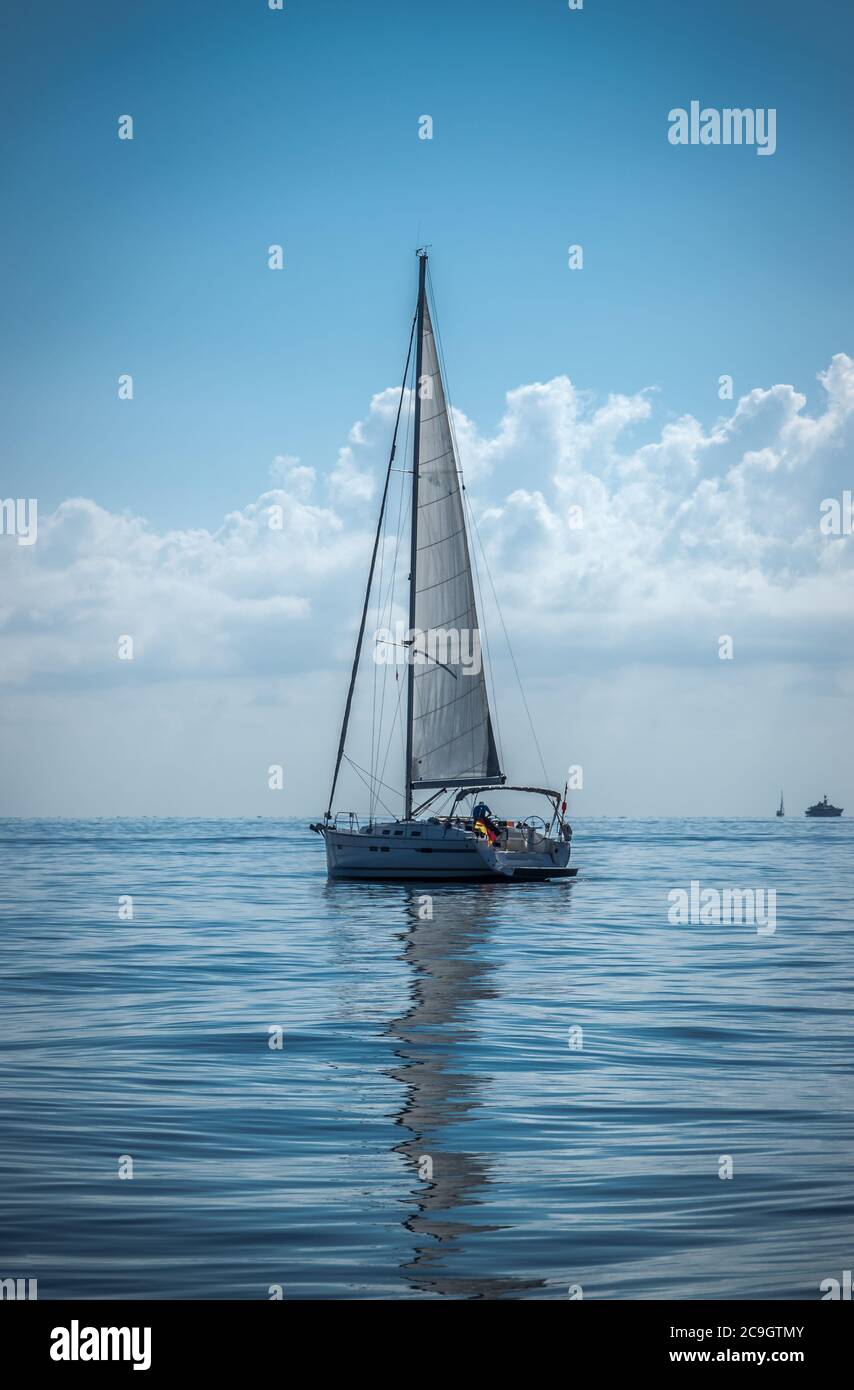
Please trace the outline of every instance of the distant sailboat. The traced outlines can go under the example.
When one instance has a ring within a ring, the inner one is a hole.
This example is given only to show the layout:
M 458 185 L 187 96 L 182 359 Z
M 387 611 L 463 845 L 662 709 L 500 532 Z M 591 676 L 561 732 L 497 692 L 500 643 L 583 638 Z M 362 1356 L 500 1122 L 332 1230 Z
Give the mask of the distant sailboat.
M 785 813 L 784 808 L 783 792 L 781 789 L 781 797 L 779 809 L 777 810 L 776 815 L 778 817 L 784 817 Z
M 405 387 L 415 340 L 415 376 L 409 552 L 409 622 L 405 641 L 389 644 L 406 648 L 405 779 L 402 817 L 360 825 L 354 813 L 333 813 L 333 801 L 345 747 L 404 396 L 402 387 L 327 811 L 322 822 L 309 827 L 324 837 L 330 878 L 397 880 L 541 879 L 576 875 L 569 865 L 572 832 L 566 817 L 566 794 L 540 787 L 509 787 L 501 770 L 483 669 L 442 646 L 441 659 L 430 651 L 430 634 L 463 638 L 469 652 L 481 644 L 460 474 L 426 291 L 427 252 L 422 248 L 419 255 L 418 298 L 404 379 Z M 547 799 L 550 812 L 520 822 L 497 819 L 482 798 L 498 791 L 533 792 Z M 443 794 L 452 799 L 447 815 L 419 818 Z M 385 783 L 370 775 L 371 800 Z

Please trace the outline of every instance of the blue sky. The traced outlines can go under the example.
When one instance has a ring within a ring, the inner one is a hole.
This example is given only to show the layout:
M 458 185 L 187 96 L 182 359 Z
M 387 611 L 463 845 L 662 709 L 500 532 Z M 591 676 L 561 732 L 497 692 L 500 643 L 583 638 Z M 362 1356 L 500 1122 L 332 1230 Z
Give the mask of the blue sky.
M 156 525 L 212 525 L 261 486 L 274 454 L 294 454 L 323 470 L 374 390 L 398 380 L 414 283 L 414 246 L 429 240 L 453 398 L 485 427 L 496 423 L 508 388 L 565 372 L 583 389 L 599 393 L 661 386 L 669 412 L 715 418 L 718 375 L 728 371 L 739 389 L 789 380 L 811 387 L 830 350 L 850 346 L 852 186 L 849 155 L 852 13 L 827 3 L 588 3 L 576 13 L 561 3 L 304 3 L 288 0 L 281 14 L 255 4 L 147 0 L 146 5 L 39 3 L 8 16 L 3 79 L 7 180 L 16 188 L 0 231 L 8 271 L 2 368 L 7 421 L 3 479 L 7 493 L 35 492 L 47 507 L 76 492 L 145 515 Z M 707 104 L 778 108 L 778 151 L 771 159 L 747 149 L 672 148 L 666 141 L 667 111 L 696 97 Z M 116 400 L 115 379 L 124 370 L 135 376 L 133 409 Z M 269 272 L 264 251 L 272 241 L 285 245 L 286 270 Z M 133 144 L 116 139 L 116 117 L 128 112 L 136 119 Z M 584 272 L 567 270 L 566 246 L 585 246 Z M 434 116 L 434 140 L 417 139 L 417 117 Z
M 809 801 L 826 790 L 854 805 L 849 731 L 854 538 L 818 535 L 818 503 L 852 485 L 854 406 L 850 61 L 854 15 L 835 4 L 761 0 L 696 7 L 670 0 L 498 3 L 351 3 L 179 0 L 73 5 L 50 0 L 9 14 L 0 66 L 6 209 L 0 227 L 4 288 L 0 497 L 37 497 L 41 539 L 32 549 L 0 536 L 0 621 L 7 639 L 0 744 L 9 759 L 0 813 L 319 812 L 331 757 L 390 426 L 386 390 L 399 382 L 416 288 L 415 247 L 427 241 L 465 475 L 528 678 L 528 693 L 560 782 L 570 761 L 589 767 L 582 813 L 762 813 L 782 782 Z M 691 104 L 777 110 L 777 149 L 671 146 L 667 112 Z M 288 523 L 275 545 L 264 522 L 271 489 L 284 500 Z M 275 761 L 288 768 L 285 795 L 272 808 L 263 771 Z M 137 634 L 134 668 L 115 661 L 116 634 Z M 532 774 L 510 718 L 511 774 Z M 585 532 L 566 530 L 566 507 L 584 503 Z M 735 634 L 736 661 L 718 661 L 719 635 Z M 134 375 L 134 401 L 117 399 L 120 374 Z M 267 268 L 271 243 L 284 245 L 285 270 Z M 584 246 L 584 270 L 567 268 L 568 245 Z M 134 116 L 134 141 L 116 138 L 122 114 Z M 734 401 L 718 399 L 720 375 L 733 376 Z M 433 140 L 417 138 L 422 114 L 434 118 Z

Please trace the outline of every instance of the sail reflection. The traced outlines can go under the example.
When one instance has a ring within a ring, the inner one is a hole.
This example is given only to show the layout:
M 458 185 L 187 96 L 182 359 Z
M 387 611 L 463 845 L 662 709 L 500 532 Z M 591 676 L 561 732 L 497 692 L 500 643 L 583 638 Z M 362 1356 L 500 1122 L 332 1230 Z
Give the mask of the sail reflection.
M 475 1034 L 467 1016 L 473 1002 L 494 997 L 494 965 L 486 954 L 495 891 L 505 891 L 486 884 L 466 887 L 403 887 L 407 925 L 401 955 L 411 969 L 410 1007 L 388 1027 L 398 1062 L 389 1073 L 404 1087 L 404 1102 L 395 1122 L 408 1133 L 394 1149 L 411 1169 L 413 1209 L 404 1224 L 414 1237 L 413 1257 L 401 1268 L 413 1290 L 462 1297 L 498 1297 L 541 1287 L 544 1281 L 455 1272 L 464 1256 L 460 1238 L 501 1229 L 497 1224 L 475 1219 L 471 1209 L 488 1203 L 488 1189 L 493 1180 L 491 1158 L 455 1148 L 451 1130 L 480 1106 L 486 1078 L 461 1068 L 462 1045 Z

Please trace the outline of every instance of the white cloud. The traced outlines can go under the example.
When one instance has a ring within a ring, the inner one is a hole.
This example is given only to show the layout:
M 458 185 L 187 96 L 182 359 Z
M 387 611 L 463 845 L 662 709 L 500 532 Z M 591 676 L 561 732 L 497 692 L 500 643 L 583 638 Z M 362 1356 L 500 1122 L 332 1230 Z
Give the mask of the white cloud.
M 470 496 L 507 619 L 545 672 L 573 644 L 606 653 L 610 663 L 647 656 L 679 662 L 709 633 L 727 631 L 735 616 L 758 648 L 790 649 L 789 660 L 841 659 L 854 605 L 854 537 L 830 541 L 819 533 L 819 502 L 851 485 L 850 450 L 854 409 L 854 361 L 840 353 L 820 377 L 825 401 L 817 415 L 806 414 L 805 397 L 786 384 L 751 391 L 708 430 L 692 417 L 653 423 L 659 397 L 648 391 L 595 403 L 564 376 L 514 389 L 494 434 L 485 433 L 459 411 L 455 425 Z M 399 393 L 393 388 L 376 394 L 326 475 L 291 455 L 278 456 L 271 470 L 280 485 L 226 518 L 219 530 L 157 531 L 141 518 L 109 513 L 89 499 L 71 499 L 40 521 L 37 545 L 0 544 L 0 624 L 7 652 L 2 679 L 12 684 L 76 681 L 93 686 L 122 679 L 115 648 L 119 634 L 132 633 L 145 674 L 164 679 L 310 670 L 335 665 L 348 649 L 369 553 L 374 511 Z M 583 528 L 573 526 L 572 507 L 583 508 Z M 276 508 L 281 529 L 270 526 Z
M 482 439 L 465 421 L 463 457 L 476 461 L 472 503 L 482 514 L 480 529 L 493 573 L 501 576 L 502 605 L 520 631 L 607 647 L 629 659 L 641 644 L 672 656 L 667 624 L 718 623 L 736 613 L 746 634 L 778 628 L 781 643 L 788 622 L 800 642 L 809 624 L 811 644 L 825 639 L 827 655 L 842 654 L 838 628 L 854 608 L 854 538 L 831 543 L 819 533 L 819 502 L 852 483 L 849 464 L 854 408 L 854 361 L 840 354 L 820 378 L 826 393 L 825 407 L 816 417 L 805 414 L 805 398 L 786 385 L 751 392 L 708 431 L 690 416 L 665 424 L 654 440 L 632 444 L 632 430 L 651 421 L 650 395 L 614 396 L 596 409 L 564 378 L 512 391 L 496 436 Z M 573 527 L 569 505 L 583 508 L 583 528 Z
M 392 430 L 400 396 L 400 389 L 388 388 L 372 397 L 367 418 L 355 422 L 350 429 L 347 444 L 339 449 L 336 464 L 329 475 L 328 486 L 331 499 L 344 506 L 369 503 L 374 497 L 377 477 L 390 448 Z M 411 392 L 407 391 L 405 396 L 404 411 L 411 409 Z
M 123 663 L 117 659 L 118 637 L 127 633 L 134 638 L 134 659 L 142 679 L 194 675 L 234 675 L 259 670 L 285 670 L 306 665 L 324 646 L 312 618 L 314 597 L 328 583 L 346 586 L 353 568 L 362 560 L 366 537 L 328 508 L 311 504 L 301 496 L 277 488 L 225 519 L 219 531 L 189 530 L 158 534 L 141 518 L 111 514 L 88 499 L 70 499 L 51 516 L 41 517 L 34 565 L 20 566 L 8 547 L 0 545 L 3 599 L 0 605 L 0 629 L 7 641 L 2 680 L 13 685 L 59 676 L 90 685 L 121 680 Z M 303 493 L 307 481 L 301 471 L 297 493 Z
M 298 457 L 289 455 L 275 457 L 270 469 L 270 477 L 297 497 L 305 498 L 309 496 L 314 487 L 316 480 L 315 470 L 311 467 L 302 465 Z

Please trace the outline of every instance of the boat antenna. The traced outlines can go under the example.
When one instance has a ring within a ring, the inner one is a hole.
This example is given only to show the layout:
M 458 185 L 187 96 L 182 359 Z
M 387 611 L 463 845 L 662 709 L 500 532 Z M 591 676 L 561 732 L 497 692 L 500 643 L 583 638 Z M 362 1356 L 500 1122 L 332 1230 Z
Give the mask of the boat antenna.
M 365 596 L 361 617 L 334 771 L 325 820 L 331 820 L 335 791 L 344 751 L 356 679 L 359 665 L 370 596 L 384 517 L 392 469 L 396 451 L 398 432 L 410 363 L 413 339 L 421 305 L 421 298 L 413 319 L 388 464 L 383 492 L 377 529 L 375 536 Z M 420 365 L 420 340 L 418 359 Z
M 419 260 L 419 280 L 416 316 L 417 332 L 415 382 L 416 386 L 414 407 L 411 521 L 411 546 L 409 587 L 409 639 L 414 640 L 416 608 L 417 535 L 421 412 L 421 382 L 423 357 L 425 282 L 428 256 L 426 247 L 421 247 L 417 252 Z M 405 768 L 405 795 L 404 818 L 408 822 L 412 817 L 412 755 L 414 708 L 414 684 L 415 668 L 411 649 L 407 666 L 407 714 Z

